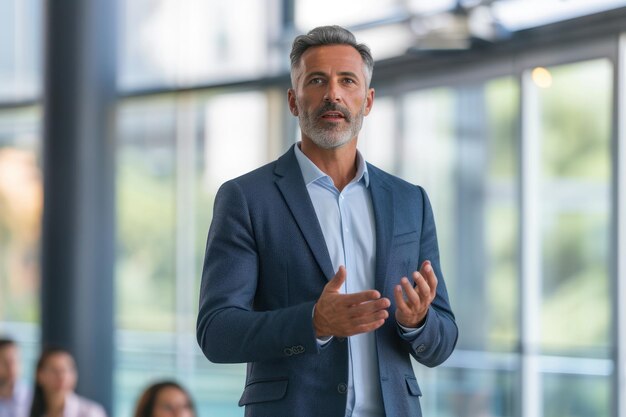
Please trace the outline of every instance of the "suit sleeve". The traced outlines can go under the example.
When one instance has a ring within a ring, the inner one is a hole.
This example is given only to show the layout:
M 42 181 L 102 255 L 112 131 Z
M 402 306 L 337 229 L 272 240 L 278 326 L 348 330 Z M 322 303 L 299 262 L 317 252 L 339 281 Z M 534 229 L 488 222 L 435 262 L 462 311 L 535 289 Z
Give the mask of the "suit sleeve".
M 425 323 L 416 337 L 407 337 L 399 333 L 410 345 L 411 355 L 420 363 L 429 367 L 434 367 L 440 365 L 450 356 L 456 345 L 458 337 L 458 330 L 450 304 L 440 262 L 435 223 L 431 206 L 425 191 L 419 186 L 423 202 L 422 215 L 422 225 L 420 243 L 419 266 L 426 260 L 430 261 L 438 280 L 436 296 L 429 309 Z
M 216 196 L 213 218 L 208 236 L 202 275 L 197 323 L 197 338 L 202 351 L 210 361 L 218 363 L 238 363 L 281 358 L 319 351 L 312 322 L 312 312 L 314 301 L 270 311 L 254 311 L 255 292 L 259 281 L 259 257 L 248 203 L 239 185 L 231 180 L 222 186 Z

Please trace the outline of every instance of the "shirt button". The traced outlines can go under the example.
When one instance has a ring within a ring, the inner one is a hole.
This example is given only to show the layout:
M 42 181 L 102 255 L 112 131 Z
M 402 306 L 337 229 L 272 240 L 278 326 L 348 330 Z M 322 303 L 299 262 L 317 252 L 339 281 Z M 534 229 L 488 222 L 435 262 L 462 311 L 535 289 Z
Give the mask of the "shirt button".
M 347 391 L 347 385 L 344 383 L 339 383 L 337 387 L 337 389 L 338 393 L 343 394 L 345 394 Z

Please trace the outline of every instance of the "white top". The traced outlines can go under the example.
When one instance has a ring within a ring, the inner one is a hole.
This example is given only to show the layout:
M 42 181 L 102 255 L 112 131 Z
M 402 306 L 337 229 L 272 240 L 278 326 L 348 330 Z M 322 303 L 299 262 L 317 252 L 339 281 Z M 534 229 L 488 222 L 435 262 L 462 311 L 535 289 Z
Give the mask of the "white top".
M 107 417 L 106 413 L 103 407 L 99 404 L 71 392 L 66 399 L 63 413 L 63 417 Z

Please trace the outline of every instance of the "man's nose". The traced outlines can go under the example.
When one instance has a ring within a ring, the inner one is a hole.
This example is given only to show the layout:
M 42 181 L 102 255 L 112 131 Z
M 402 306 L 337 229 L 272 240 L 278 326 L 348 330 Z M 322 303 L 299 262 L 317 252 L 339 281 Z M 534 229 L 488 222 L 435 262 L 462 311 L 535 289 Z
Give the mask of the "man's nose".
M 340 102 L 341 100 L 340 92 L 336 82 L 330 81 L 329 83 L 328 81 L 326 92 L 324 96 L 324 101 L 329 102 Z

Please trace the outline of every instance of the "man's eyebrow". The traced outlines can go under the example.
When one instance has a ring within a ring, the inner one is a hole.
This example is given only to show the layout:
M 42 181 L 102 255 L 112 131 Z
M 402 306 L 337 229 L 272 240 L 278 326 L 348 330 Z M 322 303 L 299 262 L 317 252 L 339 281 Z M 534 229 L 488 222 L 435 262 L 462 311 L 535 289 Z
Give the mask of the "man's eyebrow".
M 357 74 L 353 72 L 349 71 L 344 71 L 337 73 L 342 76 L 349 76 L 354 78 L 358 78 Z
M 328 77 L 328 74 L 325 73 L 321 71 L 315 71 L 305 75 L 306 78 L 309 78 L 317 76 Z M 347 76 L 355 78 L 358 78 L 357 74 L 351 71 L 342 71 L 337 73 L 339 74 L 337 75 L 343 76 Z
M 321 71 L 315 71 L 310 73 L 309 73 L 304 76 L 307 78 L 309 78 L 317 76 L 327 77 L 327 74 Z

